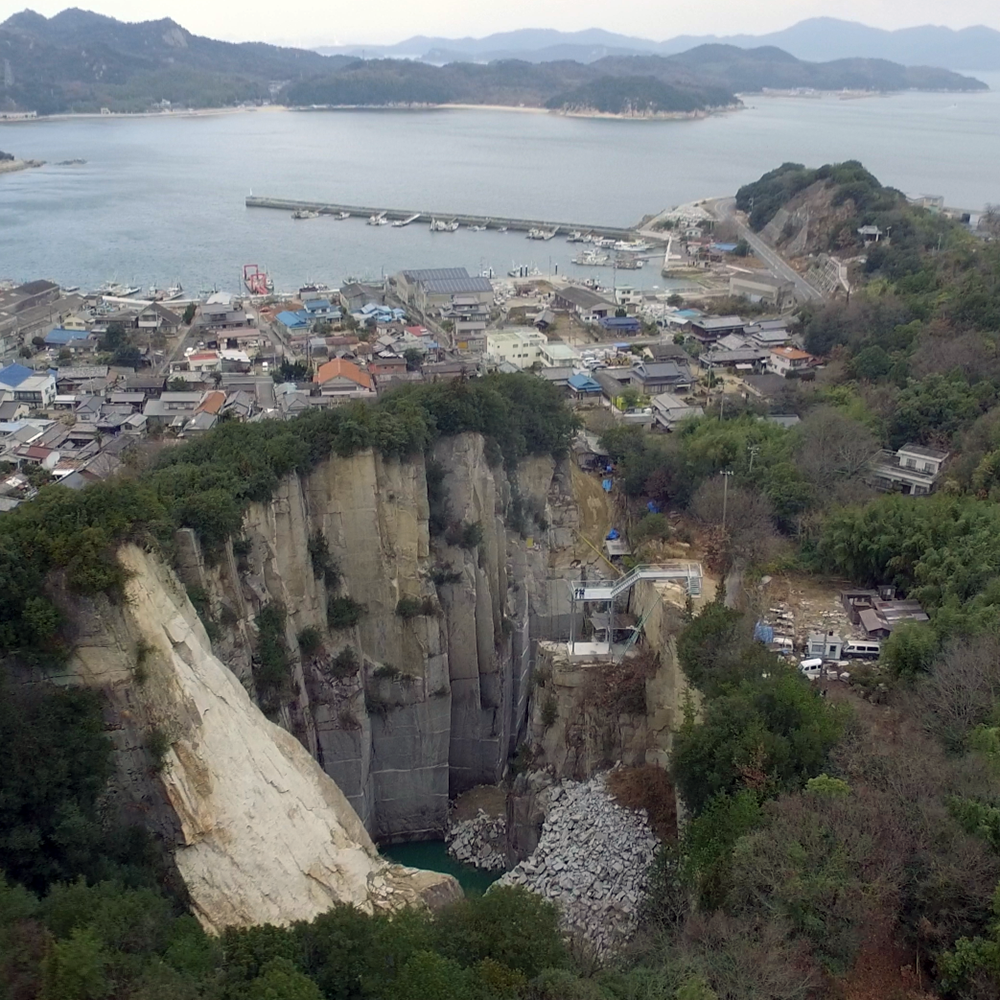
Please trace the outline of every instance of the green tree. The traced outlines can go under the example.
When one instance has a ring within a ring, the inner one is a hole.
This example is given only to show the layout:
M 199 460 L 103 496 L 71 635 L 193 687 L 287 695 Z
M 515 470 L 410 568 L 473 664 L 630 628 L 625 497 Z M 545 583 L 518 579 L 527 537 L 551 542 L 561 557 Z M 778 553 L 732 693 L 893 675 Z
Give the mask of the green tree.
M 774 658 L 774 666 L 767 676 L 744 680 L 706 703 L 701 723 L 688 717 L 676 736 L 672 760 L 675 779 L 688 807 L 697 815 L 717 794 L 735 794 L 745 789 L 766 797 L 797 788 L 826 769 L 828 753 L 835 744 L 842 728 L 843 712 L 822 699 L 801 676 Z
M 491 959 L 530 978 L 545 968 L 561 967 L 567 963 L 568 956 L 558 924 L 558 911 L 551 903 L 520 887 L 498 887 L 482 897 L 463 900 L 440 913 L 435 924 L 437 947 L 444 956 L 454 959 L 465 967 L 485 959 Z
M 190 325 L 195 317 L 197 311 L 197 307 L 195 303 L 191 302 L 186 306 L 182 316 L 182 320 L 185 325 Z
M 314 981 L 297 969 L 294 963 L 284 957 L 274 958 L 264 966 L 260 975 L 249 983 L 244 994 L 248 1000 L 322 1000 L 322 994 Z
M 881 661 L 896 677 L 912 678 L 929 670 L 939 649 L 939 641 L 932 628 L 925 623 L 913 622 L 902 622 L 895 628 L 882 648 Z
M 44 961 L 42 1000 L 100 1000 L 109 995 L 112 988 L 106 973 L 109 958 L 96 935 L 90 929 L 76 928 L 69 938 L 55 943 Z

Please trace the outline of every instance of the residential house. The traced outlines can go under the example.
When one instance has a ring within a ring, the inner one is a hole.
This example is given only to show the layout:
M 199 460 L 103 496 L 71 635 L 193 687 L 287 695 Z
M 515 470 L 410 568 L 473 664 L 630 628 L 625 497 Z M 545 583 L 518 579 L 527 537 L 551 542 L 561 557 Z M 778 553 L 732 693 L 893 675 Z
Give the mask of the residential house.
M 72 330 L 56 327 L 49 331 L 44 338 L 45 347 L 57 349 L 68 349 L 75 353 L 91 353 L 96 349 L 97 338 L 86 330 Z
M 449 361 L 426 363 L 422 366 L 422 372 L 426 381 L 434 382 L 476 377 L 480 374 L 478 365 L 473 362 L 459 360 L 457 361 Z
M 275 317 L 275 322 L 289 335 L 308 331 L 311 325 L 311 317 L 305 310 L 293 311 L 284 310 L 278 313 Z
M 632 366 L 630 374 L 631 384 L 645 395 L 651 396 L 670 391 L 686 392 L 690 390 L 694 382 L 689 368 L 674 361 L 651 362 L 643 361 Z
M 13 389 L 14 399 L 33 408 L 41 408 L 51 406 L 55 401 L 57 392 L 55 378 L 47 374 L 42 375 L 34 375 L 24 380 Z
M 182 317 L 157 301 L 141 309 L 135 318 L 135 325 L 137 329 L 166 334 L 171 334 L 179 330 L 182 324 Z
M 655 425 L 667 431 L 672 431 L 684 420 L 703 416 L 704 412 L 701 406 L 688 404 L 680 397 L 672 393 L 665 392 L 653 397 L 651 401 Z
M 791 335 L 788 329 L 786 320 L 763 320 L 749 324 L 744 328 L 744 333 L 753 345 L 770 349 L 788 344 L 791 340 Z
M 786 377 L 806 371 L 815 364 L 815 358 L 807 352 L 791 346 L 783 346 L 770 349 L 766 367 L 773 373 Z
M 575 349 L 561 342 L 553 341 L 545 344 L 540 350 L 540 359 L 543 365 L 549 367 L 562 367 L 579 365 L 580 355 Z
M 143 412 L 150 426 L 172 425 L 181 428 L 195 413 L 204 396 L 204 391 L 164 391 L 158 399 L 149 399 L 145 404 Z
M 872 483 L 876 488 L 915 496 L 929 494 L 934 490 L 943 465 L 950 453 L 910 443 L 900 448 L 895 452 L 882 451 L 871 469 Z
M 367 370 L 370 375 L 377 376 L 388 376 L 405 374 L 407 370 L 406 359 L 395 355 L 378 355 L 368 363 Z
M 713 344 L 722 337 L 728 334 L 742 334 L 746 323 L 741 317 L 733 315 L 717 317 L 695 317 L 688 321 L 688 331 L 693 338 L 706 345 Z
M 222 358 L 220 352 L 216 350 L 198 351 L 187 356 L 186 361 L 189 371 L 199 373 L 208 373 L 222 371 Z
M 329 320 L 340 319 L 342 314 L 340 308 L 334 305 L 327 299 L 318 298 L 304 301 L 303 306 L 304 311 L 313 319 L 325 319 Z
M 636 334 L 640 332 L 642 327 L 641 321 L 636 316 L 605 316 L 598 319 L 598 323 L 603 330 L 610 333 L 621 335 L 625 335 Z
M 575 366 L 547 366 L 539 369 L 537 373 L 539 377 L 551 384 L 559 388 L 565 389 L 569 387 L 570 380 L 576 372 Z M 598 393 L 601 387 L 598 384 Z
M 0 403 L 0 423 L 8 423 L 16 421 L 28 415 L 30 408 L 27 404 L 14 399 L 12 393 L 9 398 Z
M 751 373 L 760 372 L 763 368 L 770 352 L 764 349 L 754 348 L 745 348 L 737 350 L 710 350 L 700 356 L 698 360 L 702 367 L 709 370 L 730 368 L 740 372 Z
M 319 368 L 315 379 L 323 396 L 333 396 L 346 398 L 363 397 L 375 395 L 371 376 L 352 362 L 341 359 L 336 359 L 327 362 Z
M 567 385 L 571 397 L 578 402 L 589 401 L 599 401 L 603 392 L 602 384 L 588 374 L 576 374 L 569 377 Z M 556 369 L 542 369 L 543 378 L 546 371 L 551 371 Z

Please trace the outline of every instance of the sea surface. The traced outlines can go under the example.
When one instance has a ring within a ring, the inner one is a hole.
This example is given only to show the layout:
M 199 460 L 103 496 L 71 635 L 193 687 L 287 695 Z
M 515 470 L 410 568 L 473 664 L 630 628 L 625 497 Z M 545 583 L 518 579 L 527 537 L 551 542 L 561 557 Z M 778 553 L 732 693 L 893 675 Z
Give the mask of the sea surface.
M 362 219 L 295 221 L 286 212 L 244 208 L 247 194 L 308 199 L 449 213 L 466 212 L 590 224 L 633 225 L 643 217 L 699 198 L 727 194 L 787 160 L 813 165 L 858 158 L 884 182 L 908 193 L 942 194 L 950 206 L 977 209 L 1000 198 L 1000 74 L 977 74 L 995 89 L 983 94 L 912 93 L 859 99 L 748 96 L 746 110 L 690 121 L 639 121 L 573 118 L 508 110 L 257 112 L 200 117 L 98 118 L 0 124 L 0 149 L 50 164 L 40 169 L 0 176 L 0 279 L 48 278 L 90 289 L 111 278 L 143 286 L 181 281 L 189 292 L 216 286 L 236 291 L 243 264 L 256 263 L 269 270 L 280 290 L 308 281 L 339 282 L 349 275 L 375 277 L 407 267 L 466 266 L 473 274 L 490 267 L 500 274 L 521 265 L 611 281 L 610 269 L 579 268 L 569 262 L 577 249 L 560 238 L 539 244 L 512 232 L 431 234 L 424 219 L 405 229 L 368 227 Z M 618 283 L 667 287 L 654 260 L 642 271 L 618 273 Z M 54 166 L 69 159 L 85 159 L 85 165 Z

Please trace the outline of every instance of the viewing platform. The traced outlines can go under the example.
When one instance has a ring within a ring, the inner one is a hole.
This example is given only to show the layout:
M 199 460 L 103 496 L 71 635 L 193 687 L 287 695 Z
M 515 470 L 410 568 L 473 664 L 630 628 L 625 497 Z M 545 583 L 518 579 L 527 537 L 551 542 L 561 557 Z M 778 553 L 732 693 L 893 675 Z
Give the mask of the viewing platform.
M 246 207 L 275 209 L 292 213 L 298 211 L 310 211 L 335 216 L 345 212 L 363 219 L 381 215 L 391 221 L 406 221 L 414 218 L 456 221 L 463 227 L 484 226 L 493 230 L 504 228 L 511 231 L 528 233 L 531 229 L 553 231 L 558 235 L 565 235 L 573 232 L 590 233 L 602 237 L 624 240 L 633 239 L 637 233 L 636 229 L 543 220 L 477 215 L 408 208 L 403 209 L 372 206 L 362 206 L 333 203 L 248 196 L 246 200 Z

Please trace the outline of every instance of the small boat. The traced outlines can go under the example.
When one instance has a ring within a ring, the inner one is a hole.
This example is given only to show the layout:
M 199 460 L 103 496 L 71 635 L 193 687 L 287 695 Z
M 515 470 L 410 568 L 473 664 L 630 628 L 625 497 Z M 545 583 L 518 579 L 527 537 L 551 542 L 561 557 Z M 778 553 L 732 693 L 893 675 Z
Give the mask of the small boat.
M 508 230 L 508 226 L 504 225 L 499 227 L 498 227 L 497 231 L 503 233 L 507 232 Z
M 475 232 L 481 232 L 487 230 L 487 226 L 476 224 L 468 227 L 470 231 Z
M 319 213 L 311 210 L 300 209 L 292 213 L 292 218 L 297 220 L 314 219 L 319 217 Z
M 446 231 L 446 223 L 436 219 L 432 219 L 429 228 L 431 232 L 442 232 Z
M 140 286 L 128 286 L 113 280 L 104 283 L 99 289 L 99 293 L 103 296 L 121 298 L 127 298 L 138 294 L 141 290 Z
M 610 259 L 608 254 L 599 252 L 594 250 L 585 250 L 573 258 L 573 263 L 582 266 L 604 266 L 608 264 Z
M 337 221 L 343 221 L 350 218 L 350 213 L 346 211 L 342 211 L 336 214 L 332 217 Z
M 392 222 L 392 228 L 402 228 L 408 226 L 419 218 L 419 213 L 412 215 L 408 218 L 396 220 Z
M 458 230 L 461 224 L 456 220 L 452 220 L 445 225 L 444 231 L 449 232 L 454 232 Z
M 570 243 L 580 243 L 585 242 L 585 237 L 580 231 L 573 231 L 566 235 L 566 241 Z
M 386 217 L 386 213 L 382 213 L 374 214 L 369 217 L 367 224 L 371 226 L 383 226 L 388 224 L 388 221 Z

